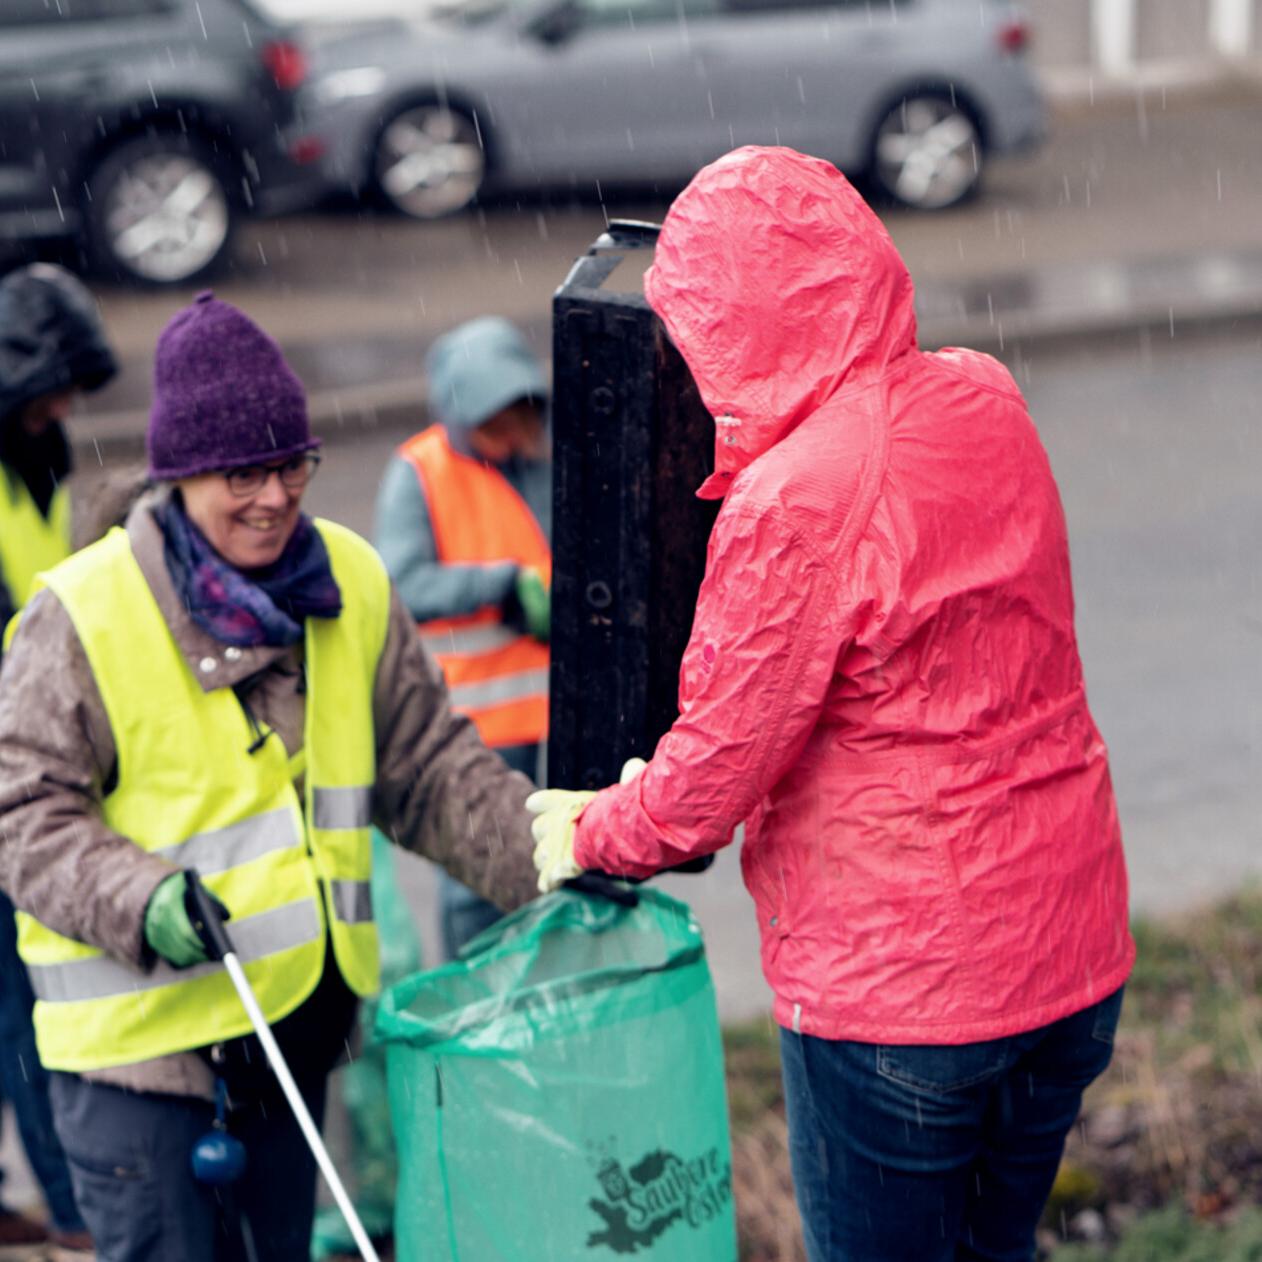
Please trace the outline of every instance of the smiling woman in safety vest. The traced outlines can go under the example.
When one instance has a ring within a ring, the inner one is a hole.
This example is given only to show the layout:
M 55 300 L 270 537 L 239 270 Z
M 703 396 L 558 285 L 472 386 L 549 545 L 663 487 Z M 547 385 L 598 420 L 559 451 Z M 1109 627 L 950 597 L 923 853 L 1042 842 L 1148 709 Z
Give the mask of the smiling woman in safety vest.
M 471 724 L 451 712 L 442 679 L 372 548 L 346 529 L 301 513 L 303 491 L 318 461 L 302 388 L 272 341 L 236 309 L 205 294 L 171 321 L 158 342 L 148 448 L 151 475 L 163 489 L 135 507 L 125 527 L 43 575 L 15 637 L 0 689 L 0 881 L 21 911 L 21 950 L 34 982 L 40 1057 L 54 1073 L 53 1104 L 81 1207 L 104 1258 L 209 1261 L 247 1224 L 256 1258 L 288 1262 L 309 1256 L 315 1165 L 263 1062 L 226 973 L 206 958 L 185 910 L 185 869 L 194 868 L 231 913 L 233 942 L 315 1117 L 321 1116 L 327 1072 L 344 1050 L 357 999 L 378 987 L 378 947 L 370 896 L 370 825 L 433 859 L 504 908 L 526 901 L 534 890 L 523 804 L 530 784 L 485 748 Z M 190 1149 L 212 1122 L 216 1079 L 227 1087 L 230 1129 L 244 1141 L 250 1167 L 266 1175 L 236 1185 L 236 1214 L 190 1174 Z

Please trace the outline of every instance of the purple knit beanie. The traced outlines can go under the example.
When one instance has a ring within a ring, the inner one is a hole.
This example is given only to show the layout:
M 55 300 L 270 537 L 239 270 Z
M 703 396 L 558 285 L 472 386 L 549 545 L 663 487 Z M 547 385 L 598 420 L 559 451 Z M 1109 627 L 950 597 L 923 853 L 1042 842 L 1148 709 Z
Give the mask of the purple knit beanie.
M 205 291 L 170 320 L 158 338 L 154 368 L 154 394 L 146 440 L 150 478 L 172 480 L 248 465 L 278 461 L 318 447 L 321 441 L 310 434 L 304 387 L 288 366 L 277 344 L 243 313 Z

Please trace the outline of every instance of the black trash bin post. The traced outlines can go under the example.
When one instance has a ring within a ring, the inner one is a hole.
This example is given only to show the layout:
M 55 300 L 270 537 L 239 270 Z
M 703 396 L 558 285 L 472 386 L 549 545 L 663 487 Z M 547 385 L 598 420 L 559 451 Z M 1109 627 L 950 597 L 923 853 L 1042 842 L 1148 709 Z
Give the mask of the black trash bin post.
M 623 761 L 635 755 L 647 758 L 676 717 L 679 667 L 689 634 L 717 504 L 696 499 L 695 491 L 713 469 L 714 427 L 689 372 L 639 290 L 625 293 L 604 285 L 630 253 L 636 263 L 647 263 L 659 226 L 615 221 L 575 265 L 553 299 L 553 396 L 554 488 L 549 783 L 570 788 L 599 788 L 617 780 Z

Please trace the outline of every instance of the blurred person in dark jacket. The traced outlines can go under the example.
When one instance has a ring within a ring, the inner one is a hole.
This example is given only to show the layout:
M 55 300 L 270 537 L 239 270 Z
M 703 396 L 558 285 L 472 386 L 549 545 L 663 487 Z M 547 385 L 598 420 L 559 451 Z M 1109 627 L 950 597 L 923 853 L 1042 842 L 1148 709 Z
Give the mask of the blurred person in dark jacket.
M 79 393 L 100 388 L 115 374 L 116 365 L 91 294 L 73 275 L 52 265 L 37 264 L 14 271 L 0 283 L 0 619 L 6 624 L 27 599 L 35 575 L 71 553 L 71 503 L 67 480 L 73 461 L 63 425 Z M 48 1078 L 37 1057 L 31 1016 L 34 998 L 27 973 L 17 954 L 13 906 L 0 894 L 0 1086 L 12 1104 L 25 1150 L 46 1198 L 52 1221 L 49 1230 L 11 1211 L 0 1209 L 0 1244 L 37 1242 L 48 1238 L 64 1246 L 87 1249 L 92 1245 L 74 1200 L 65 1157 L 54 1131 L 48 1097 Z
M 101 388 L 117 371 L 92 294 L 73 276 L 59 267 L 37 263 L 9 274 L 0 284 L 0 466 L 4 472 L 0 492 L 0 617 L 6 622 L 24 604 L 35 574 L 65 558 L 71 552 L 71 502 L 66 482 L 73 464 L 64 424 L 78 394 Z

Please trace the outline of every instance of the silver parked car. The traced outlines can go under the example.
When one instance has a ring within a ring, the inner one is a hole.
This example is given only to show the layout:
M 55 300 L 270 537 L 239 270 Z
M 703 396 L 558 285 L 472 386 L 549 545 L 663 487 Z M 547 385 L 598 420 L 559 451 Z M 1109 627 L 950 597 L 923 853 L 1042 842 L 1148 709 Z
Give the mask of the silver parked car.
M 742 143 L 783 144 L 830 159 L 849 174 L 869 177 L 878 192 L 910 208 L 937 209 L 953 205 L 975 191 L 988 155 L 1030 147 L 1044 135 L 1045 109 L 1023 52 L 1028 30 L 1020 15 L 1000 0 L 460 0 L 421 19 L 322 46 L 306 93 L 307 123 L 327 144 L 329 176 L 343 189 L 378 195 L 405 214 L 426 220 L 458 211 L 485 193 L 534 187 L 684 181 L 702 164 Z

